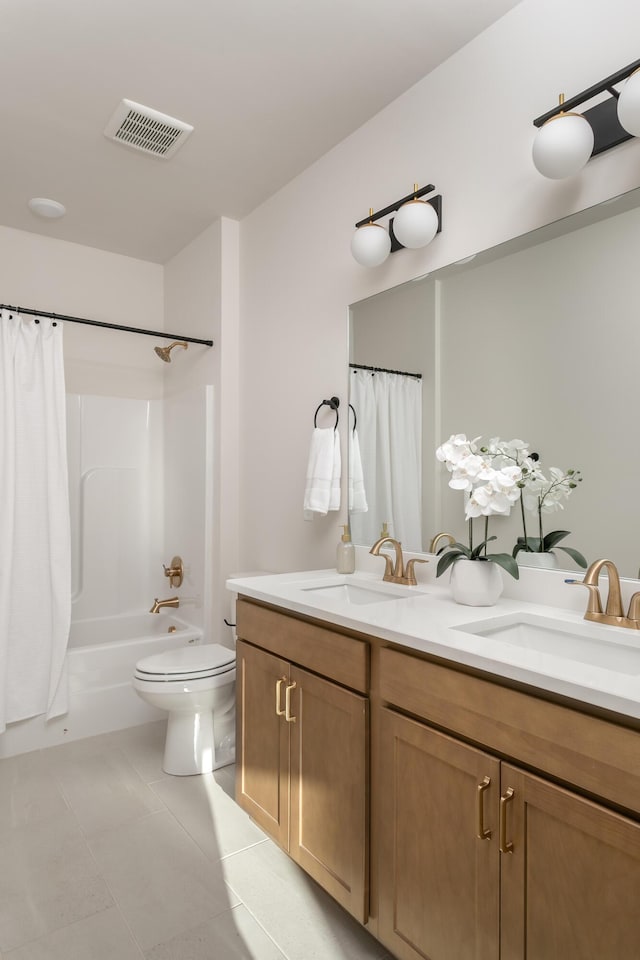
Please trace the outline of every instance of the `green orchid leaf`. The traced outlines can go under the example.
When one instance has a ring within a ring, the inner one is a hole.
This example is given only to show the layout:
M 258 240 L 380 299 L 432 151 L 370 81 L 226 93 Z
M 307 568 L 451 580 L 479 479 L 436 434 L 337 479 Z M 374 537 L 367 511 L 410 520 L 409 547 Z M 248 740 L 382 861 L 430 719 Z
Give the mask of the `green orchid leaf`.
M 473 560 L 485 559 L 484 555 L 486 548 L 486 544 L 497 539 L 497 535 L 493 535 L 480 543 L 473 549 L 469 558 Z
M 515 558 L 519 552 L 523 551 L 533 553 L 540 552 L 540 546 L 541 542 L 539 538 L 527 537 L 529 538 L 519 537 L 518 536 L 516 545 L 512 552 L 512 556 Z
M 543 545 L 542 552 L 548 552 L 561 540 L 570 535 L 570 531 L 556 530 L 546 535 L 543 540 Z
M 489 554 L 486 559 L 497 564 L 501 567 L 515 579 L 519 580 L 519 568 L 514 558 L 507 553 L 502 553 L 498 554 Z
M 582 554 L 574 548 L 564 547 L 561 546 L 557 548 L 567 553 L 581 568 L 586 569 L 588 565 L 586 560 Z
M 465 555 L 462 551 L 455 550 L 452 546 L 448 551 L 441 556 L 438 562 L 436 573 L 436 577 L 440 577 L 457 559 L 459 559 Z

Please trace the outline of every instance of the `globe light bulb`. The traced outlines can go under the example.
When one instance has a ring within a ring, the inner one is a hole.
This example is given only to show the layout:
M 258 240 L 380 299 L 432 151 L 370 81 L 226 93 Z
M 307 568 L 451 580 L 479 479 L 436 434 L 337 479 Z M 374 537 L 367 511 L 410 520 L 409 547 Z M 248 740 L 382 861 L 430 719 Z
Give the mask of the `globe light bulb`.
M 532 150 L 532 156 L 535 167 L 542 175 L 551 179 L 562 179 L 574 175 L 585 166 L 593 151 L 594 139 L 593 129 L 587 120 L 580 114 L 560 111 L 558 114 L 546 121 L 538 131 Z M 560 107 L 564 101 L 564 95 L 560 95 Z
M 621 125 L 626 131 L 634 136 L 640 136 L 640 70 L 633 73 L 627 80 L 619 95 L 617 103 L 617 109 L 618 119 Z
M 391 241 L 388 231 L 380 225 L 370 222 L 356 229 L 351 239 L 351 251 L 354 258 L 361 266 L 372 267 L 378 266 L 386 260 L 391 250 Z M 373 214 L 372 208 L 369 215 Z
M 419 248 L 425 246 L 433 240 L 438 230 L 438 215 L 433 206 L 428 202 L 415 198 L 401 206 L 393 221 L 393 232 L 400 243 L 407 248 Z

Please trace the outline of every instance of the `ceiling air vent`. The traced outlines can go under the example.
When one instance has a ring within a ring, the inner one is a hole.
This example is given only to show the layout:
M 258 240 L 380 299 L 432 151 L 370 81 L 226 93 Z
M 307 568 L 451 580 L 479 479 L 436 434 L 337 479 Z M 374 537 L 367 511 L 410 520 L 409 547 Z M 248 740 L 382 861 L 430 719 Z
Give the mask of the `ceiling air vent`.
M 106 137 L 129 147 L 158 157 L 169 158 L 179 149 L 193 130 L 191 125 L 132 101 L 123 99 L 111 119 L 104 132 Z

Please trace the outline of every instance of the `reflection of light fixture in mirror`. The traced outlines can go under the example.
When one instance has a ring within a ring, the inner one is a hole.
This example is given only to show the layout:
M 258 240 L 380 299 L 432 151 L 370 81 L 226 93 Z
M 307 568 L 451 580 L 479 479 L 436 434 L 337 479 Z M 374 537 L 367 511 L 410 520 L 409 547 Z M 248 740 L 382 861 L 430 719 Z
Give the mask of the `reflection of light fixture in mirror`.
M 188 349 L 188 343 L 184 341 L 175 341 L 165 347 L 156 346 L 154 349 L 156 354 L 165 362 L 170 363 L 171 361 L 170 353 L 177 345 L 184 349 Z
M 393 232 L 400 243 L 407 248 L 419 248 L 425 246 L 433 240 L 437 232 L 439 224 L 438 216 L 433 206 L 426 201 L 417 198 L 415 194 L 418 190 L 418 184 L 414 184 L 414 195 L 413 199 L 403 204 L 398 211 L 393 221 Z
M 552 179 L 560 179 L 577 173 L 589 159 L 640 134 L 640 76 L 636 73 L 640 68 L 640 59 L 566 101 L 561 97 L 560 112 L 557 107 L 534 120 L 534 125 L 540 129 L 533 146 L 533 161 L 539 172 Z M 575 108 L 604 94 L 609 93 L 609 97 L 600 100 L 595 105 L 578 113 L 573 112 Z M 614 86 L 626 80 L 626 86 L 619 92 Z
M 534 164 L 539 172 L 549 179 L 563 179 L 577 173 L 588 161 L 592 153 L 594 145 L 594 132 L 588 121 L 580 113 L 566 112 L 562 109 L 564 102 L 564 94 L 560 94 L 559 101 L 560 111 L 544 123 L 538 132 L 533 144 L 532 155 Z
M 357 226 L 351 242 L 351 251 L 355 260 L 363 266 L 371 267 L 378 266 L 386 260 L 391 250 L 391 238 L 383 226 L 373 223 L 373 208 L 370 208 L 370 221 Z
M 374 213 L 373 208 L 369 209 L 369 216 L 355 224 L 356 229 L 351 242 L 351 251 L 355 260 L 363 266 L 374 267 L 384 262 L 389 254 L 407 246 L 418 247 L 428 244 L 441 229 L 442 196 L 438 195 L 422 202 L 420 197 L 435 190 L 434 184 L 429 184 L 419 189 L 416 183 L 413 193 Z M 399 211 L 395 219 L 389 220 L 388 229 L 375 222 L 395 211 Z M 400 233 L 397 233 L 396 224 L 400 221 Z
M 619 94 L 617 105 L 617 109 L 618 119 L 621 125 L 626 131 L 634 136 L 640 136 L 640 69 L 635 71 L 627 80 Z

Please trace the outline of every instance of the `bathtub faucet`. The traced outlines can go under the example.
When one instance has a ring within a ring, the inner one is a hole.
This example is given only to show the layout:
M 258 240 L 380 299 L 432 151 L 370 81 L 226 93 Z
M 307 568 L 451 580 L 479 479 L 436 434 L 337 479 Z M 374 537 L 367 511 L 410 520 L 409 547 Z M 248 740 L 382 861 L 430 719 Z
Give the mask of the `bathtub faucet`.
M 159 613 L 160 609 L 167 607 L 171 607 L 175 608 L 179 607 L 179 599 L 177 596 L 169 599 L 164 600 L 160 600 L 157 598 L 154 599 L 154 603 L 152 607 L 149 612 L 153 614 Z

